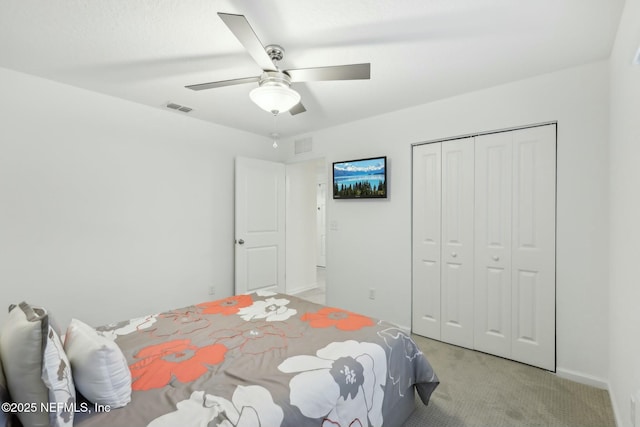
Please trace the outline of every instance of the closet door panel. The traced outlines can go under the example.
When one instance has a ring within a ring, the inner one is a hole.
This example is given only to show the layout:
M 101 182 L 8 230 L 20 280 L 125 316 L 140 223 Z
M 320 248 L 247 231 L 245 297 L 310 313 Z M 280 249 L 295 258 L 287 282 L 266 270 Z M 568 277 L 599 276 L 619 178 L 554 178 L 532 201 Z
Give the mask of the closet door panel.
M 475 330 L 474 334 L 475 348 L 490 353 L 505 357 L 510 357 L 511 351 L 512 292 L 511 285 L 511 208 L 512 152 L 511 139 L 507 132 L 475 137 L 475 300 Z
M 486 275 L 483 282 L 483 296 L 485 299 L 486 308 L 483 307 L 483 315 L 484 325 L 483 329 L 486 334 L 494 336 L 501 340 L 509 340 L 510 323 L 511 319 L 505 318 L 505 313 L 509 313 L 506 304 L 508 300 L 504 295 L 505 290 L 508 290 L 508 281 L 511 279 L 505 273 L 505 268 L 487 267 L 484 272 Z
M 512 357 L 517 360 L 551 370 L 555 370 L 555 211 L 556 125 L 549 125 L 511 132 L 513 149 L 512 256 L 512 304 L 514 308 L 512 321 L 513 329 Z
M 466 347 L 473 348 L 473 328 L 474 318 L 473 314 L 474 274 L 473 264 L 474 248 L 474 235 L 473 231 L 474 217 L 474 154 L 473 137 L 442 142 L 442 149 L 442 260 L 441 283 L 442 302 L 441 307 L 442 312 L 441 339 L 446 342 Z
M 429 144 L 413 147 L 413 246 L 412 251 L 413 255 L 412 318 L 412 330 L 417 334 L 436 339 L 441 339 L 441 294 L 440 290 L 441 270 L 441 144 Z

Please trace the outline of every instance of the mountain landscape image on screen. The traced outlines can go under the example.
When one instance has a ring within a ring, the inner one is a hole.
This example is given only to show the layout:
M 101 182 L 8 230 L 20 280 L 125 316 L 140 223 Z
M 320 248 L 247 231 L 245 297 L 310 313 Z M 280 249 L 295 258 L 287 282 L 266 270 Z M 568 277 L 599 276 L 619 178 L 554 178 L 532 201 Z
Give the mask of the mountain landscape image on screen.
M 375 158 L 341 162 L 337 162 L 333 164 L 333 195 L 334 199 L 341 198 L 382 198 L 386 197 L 386 157 Z

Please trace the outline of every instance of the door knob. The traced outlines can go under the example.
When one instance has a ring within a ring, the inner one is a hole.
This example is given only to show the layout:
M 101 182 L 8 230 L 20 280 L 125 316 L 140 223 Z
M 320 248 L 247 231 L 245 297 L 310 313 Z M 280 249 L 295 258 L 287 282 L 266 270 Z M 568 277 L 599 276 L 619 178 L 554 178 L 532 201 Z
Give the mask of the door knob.
M 451 255 L 451 256 L 455 258 L 456 256 L 457 258 L 457 253 L 456 252 L 452 252 Z
M 239 239 L 238 242 L 238 244 L 242 245 L 246 242 L 242 239 Z
M 499 256 L 494 256 L 491 258 L 495 261 L 499 261 L 500 257 L 499 259 Z

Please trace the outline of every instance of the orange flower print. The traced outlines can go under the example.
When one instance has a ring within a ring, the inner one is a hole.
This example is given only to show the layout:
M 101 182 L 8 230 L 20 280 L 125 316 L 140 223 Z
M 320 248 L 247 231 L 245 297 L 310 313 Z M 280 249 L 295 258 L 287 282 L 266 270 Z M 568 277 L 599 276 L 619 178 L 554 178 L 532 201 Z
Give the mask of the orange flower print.
M 373 326 L 375 322 L 370 318 L 362 315 L 332 307 L 325 307 L 314 313 L 305 313 L 301 318 L 302 321 L 308 321 L 311 327 L 320 328 L 334 327 L 341 330 L 348 331 L 355 331 L 367 326 Z
M 251 295 L 244 295 L 238 295 L 219 300 L 199 304 L 196 306 L 202 309 L 202 314 L 215 314 L 230 315 L 237 314 L 240 309 L 253 305 L 253 300 Z
M 188 340 L 175 340 L 143 348 L 134 357 L 141 360 L 129 366 L 132 377 L 132 390 L 147 390 L 164 387 L 174 378 L 180 382 L 187 383 L 194 381 L 207 372 L 208 366 L 221 363 L 224 359 L 227 349 L 224 345 L 216 344 L 203 347 L 196 347 Z

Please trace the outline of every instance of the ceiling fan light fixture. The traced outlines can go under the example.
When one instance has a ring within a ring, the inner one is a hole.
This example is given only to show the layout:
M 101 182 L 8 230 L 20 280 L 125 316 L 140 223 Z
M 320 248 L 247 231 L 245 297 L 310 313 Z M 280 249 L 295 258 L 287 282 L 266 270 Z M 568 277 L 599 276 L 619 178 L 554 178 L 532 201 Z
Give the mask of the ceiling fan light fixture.
M 286 75 L 282 73 L 267 72 L 262 78 L 259 87 L 252 90 L 249 95 L 251 100 L 262 109 L 273 114 L 283 113 L 288 111 L 300 102 L 301 97 L 299 93 L 289 87 L 290 81 Z
M 299 103 L 301 98 L 299 94 L 294 90 L 285 86 L 267 85 L 269 86 L 261 86 L 252 90 L 250 93 L 251 100 L 262 109 L 273 114 L 277 114 L 286 112 Z

